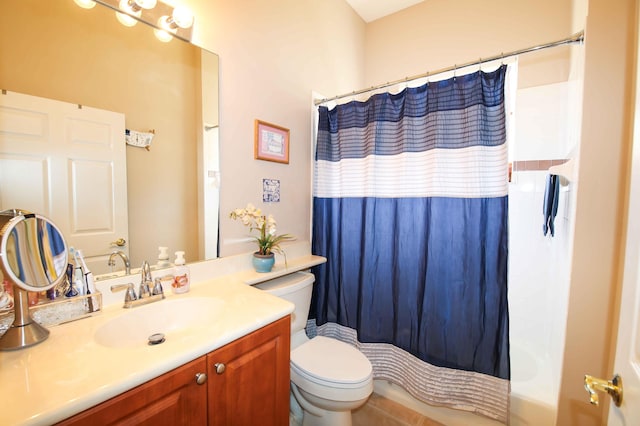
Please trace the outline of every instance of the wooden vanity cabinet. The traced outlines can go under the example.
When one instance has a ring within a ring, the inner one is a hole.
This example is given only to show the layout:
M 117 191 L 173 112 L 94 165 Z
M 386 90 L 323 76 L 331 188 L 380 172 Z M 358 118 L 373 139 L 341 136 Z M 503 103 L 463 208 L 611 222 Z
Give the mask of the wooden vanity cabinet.
M 290 315 L 223 347 L 207 355 L 207 362 L 209 375 L 208 386 L 209 393 L 208 404 L 209 426 L 285 426 L 289 424 L 290 353 Z
M 193 426 L 202 425 L 247 426 L 251 425 L 272 426 L 288 425 L 289 397 L 290 315 L 281 319 L 193 361 L 59 423 L 62 426 L 106 425 Z M 197 378 L 202 372 L 207 374 L 206 380 L 199 384 Z
M 193 361 L 100 404 L 63 421 L 59 425 L 65 426 L 142 425 L 154 426 L 165 425 L 207 425 L 207 384 L 198 385 L 195 378 L 197 374 L 206 373 L 206 357 L 203 356 Z

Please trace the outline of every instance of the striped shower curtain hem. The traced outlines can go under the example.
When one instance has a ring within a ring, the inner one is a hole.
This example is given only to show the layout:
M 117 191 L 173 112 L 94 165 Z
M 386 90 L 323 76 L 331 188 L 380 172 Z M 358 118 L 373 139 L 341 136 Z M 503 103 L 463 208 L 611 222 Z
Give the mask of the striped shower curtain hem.
M 358 348 L 372 363 L 374 380 L 386 380 L 400 386 L 412 396 L 431 405 L 446 407 L 479 414 L 506 424 L 508 420 L 510 381 L 475 372 L 434 366 L 422 361 L 394 345 L 381 343 L 363 343 L 358 340 L 356 330 L 334 323 L 326 323 L 317 327 L 314 320 L 308 320 L 306 331 L 309 336 L 321 335 L 339 340 Z

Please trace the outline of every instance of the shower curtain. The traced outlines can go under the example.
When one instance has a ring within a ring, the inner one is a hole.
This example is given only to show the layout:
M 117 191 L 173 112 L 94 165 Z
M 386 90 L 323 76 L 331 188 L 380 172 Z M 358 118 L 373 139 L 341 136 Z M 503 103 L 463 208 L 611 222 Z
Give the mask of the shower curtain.
M 403 90 L 399 94 L 379 93 L 365 102 L 352 102 L 330 109 L 320 105 L 314 174 L 312 253 L 327 257 L 327 263 L 314 268 L 316 280 L 307 332 L 341 339 L 358 347 L 372 362 L 375 378 L 393 381 L 424 402 L 476 412 L 506 423 L 508 411 L 509 361 L 507 285 L 507 209 L 508 171 L 505 120 L 505 64 L 493 72 L 478 72 Z

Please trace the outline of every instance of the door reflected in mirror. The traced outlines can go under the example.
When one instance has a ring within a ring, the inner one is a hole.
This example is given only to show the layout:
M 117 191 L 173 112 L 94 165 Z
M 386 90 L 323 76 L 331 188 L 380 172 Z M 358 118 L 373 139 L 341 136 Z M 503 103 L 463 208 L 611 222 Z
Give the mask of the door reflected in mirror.
M 216 55 L 177 39 L 165 44 L 158 41 L 151 28 L 141 23 L 131 28 L 120 25 L 112 10 L 100 5 L 88 10 L 79 7 L 71 0 L 3 0 L 0 4 L 0 89 L 123 114 L 126 129 L 142 132 L 155 131 L 150 150 L 126 145 L 126 210 L 113 216 L 128 223 L 126 234 L 99 241 L 101 236 L 113 231 L 115 224 L 95 223 L 80 220 L 76 212 L 87 209 L 86 199 L 74 199 L 73 188 L 68 187 L 66 200 L 52 196 L 53 188 L 68 185 L 70 180 L 48 170 L 47 138 L 40 140 L 42 189 L 39 193 L 16 190 L 12 199 L 0 198 L 0 210 L 17 205 L 50 217 L 61 229 L 69 245 L 82 249 L 94 274 L 109 273 L 108 256 L 113 251 L 124 250 L 134 268 L 146 260 L 154 264 L 160 246 L 170 247 L 168 252 L 185 251 L 188 262 L 216 257 L 218 194 L 218 59 Z M 7 147 L 16 141 L 11 132 L 2 131 L 6 123 L 0 117 L 0 170 L 16 170 L 16 156 Z M 18 167 L 15 173 L 0 172 L 0 186 L 20 188 L 24 168 Z M 84 133 L 77 132 L 64 138 L 87 142 Z M 83 143 L 73 158 L 79 158 L 93 144 Z M 119 237 L 128 242 L 124 248 L 110 245 Z M 41 135 L 48 135 L 50 123 L 41 122 Z M 33 142 L 38 138 L 22 135 L 19 142 Z M 59 213 L 61 203 L 66 203 L 66 213 Z M 110 180 L 117 181 L 115 165 Z M 203 152 L 207 153 L 208 164 L 204 162 Z M 105 210 L 113 206 L 96 206 Z M 205 206 L 212 211 L 204 213 Z

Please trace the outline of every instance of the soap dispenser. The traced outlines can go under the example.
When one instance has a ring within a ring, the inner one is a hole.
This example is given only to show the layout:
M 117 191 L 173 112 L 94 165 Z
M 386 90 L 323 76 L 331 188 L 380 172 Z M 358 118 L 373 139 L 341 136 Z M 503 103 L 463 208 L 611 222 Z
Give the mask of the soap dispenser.
M 159 252 L 157 262 L 157 269 L 161 269 L 168 268 L 172 265 L 169 261 L 169 256 L 168 247 L 163 246 L 159 246 L 158 248 Z
M 176 257 L 175 262 L 174 275 L 174 280 L 172 284 L 172 290 L 174 294 L 187 293 L 190 289 L 190 279 L 189 268 L 185 264 L 184 251 L 178 251 L 174 253 Z

